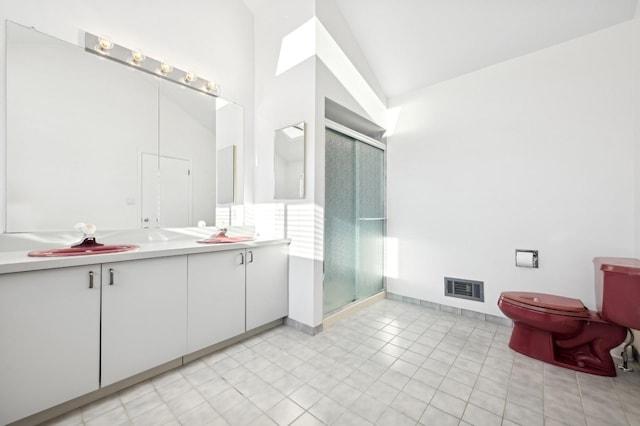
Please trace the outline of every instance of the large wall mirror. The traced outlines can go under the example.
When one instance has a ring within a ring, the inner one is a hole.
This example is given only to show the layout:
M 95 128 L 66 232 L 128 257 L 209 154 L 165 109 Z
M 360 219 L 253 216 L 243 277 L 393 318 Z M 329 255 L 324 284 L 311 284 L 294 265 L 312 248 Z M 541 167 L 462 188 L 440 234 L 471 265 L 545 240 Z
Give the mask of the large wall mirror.
M 275 199 L 301 199 L 305 197 L 305 123 L 301 122 L 275 131 L 274 152 L 274 175 Z
M 77 222 L 95 223 L 99 229 L 120 229 L 193 226 L 201 220 L 215 224 L 216 198 L 216 139 L 223 128 L 225 140 L 241 146 L 243 138 L 243 111 L 241 106 L 188 88 L 86 52 L 82 48 L 7 21 L 7 232 L 23 232 L 69 230 Z

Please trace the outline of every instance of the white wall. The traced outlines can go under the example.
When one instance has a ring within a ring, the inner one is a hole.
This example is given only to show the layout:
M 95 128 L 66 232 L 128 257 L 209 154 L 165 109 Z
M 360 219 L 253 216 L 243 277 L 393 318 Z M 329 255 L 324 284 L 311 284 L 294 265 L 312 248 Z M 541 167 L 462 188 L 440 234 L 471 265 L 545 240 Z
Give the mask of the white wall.
M 379 86 L 373 79 L 366 63 L 333 0 L 273 0 L 265 7 L 259 8 L 255 13 L 256 91 L 256 118 L 255 133 L 256 147 L 255 190 L 256 210 L 256 226 L 260 231 L 269 232 L 269 228 L 280 228 L 277 219 L 279 209 L 286 210 L 286 235 L 291 238 L 289 281 L 289 318 L 312 327 L 320 325 L 323 319 L 323 280 L 322 265 L 323 257 L 324 155 L 324 97 L 327 96 L 366 116 L 366 110 L 350 93 L 349 82 L 342 76 L 336 76 L 327 68 L 319 57 L 321 53 L 331 55 L 323 37 L 327 34 L 316 26 L 310 27 L 313 38 L 299 50 L 312 52 L 306 59 L 280 74 L 276 74 L 283 39 L 316 16 L 331 34 L 333 40 L 351 60 L 353 67 L 370 86 L 370 93 L 379 94 Z M 304 200 L 274 200 L 273 146 L 275 130 L 302 121 L 306 122 L 306 186 Z
M 633 256 L 634 244 L 634 126 L 632 110 L 632 23 L 625 23 L 390 100 L 390 107 L 402 107 L 396 131 L 389 141 L 388 160 L 388 232 L 389 242 L 388 290 L 393 293 L 480 312 L 501 315 L 495 303 L 502 290 L 520 290 L 546 292 L 580 298 L 589 308 L 595 308 L 592 258 L 596 256 Z M 485 303 L 443 297 L 444 276 L 485 281 Z M 540 250 L 540 269 L 514 267 L 515 248 Z
M 306 122 L 306 135 L 307 153 L 314 145 L 314 104 L 315 60 L 312 56 L 276 76 L 283 38 L 314 17 L 314 0 L 272 0 L 268 6 L 258 9 L 255 14 L 255 103 L 256 111 L 255 130 L 256 154 L 254 159 L 255 175 L 256 229 L 261 233 L 272 233 L 274 229 L 282 229 L 284 217 L 279 215 L 286 208 L 295 211 L 289 213 L 289 219 L 294 227 L 286 233 L 291 239 L 289 273 L 289 318 L 309 326 L 315 326 L 321 322 L 315 307 L 316 297 L 314 290 L 314 272 L 316 260 L 313 255 L 315 242 L 313 237 L 314 161 L 312 154 L 306 157 L 306 185 L 305 198 L 301 200 L 274 200 L 274 141 L 276 130 L 302 122 Z M 311 48 L 314 40 L 306 40 Z
M 640 259 L 640 7 L 637 7 L 635 18 L 632 23 L 633 27 L 633 39 L 632 43 L 633 61 L 633 74 L 634 78 L 633 85 L 633 104 L 635 128 L 634 162 L 635 166 L 634 181 L 634 210 L 635 252 L 634 256 Z M 640 331 L 634 331 L 635 339 L 635 347 L 640 349 Z
M 233 0 L 199 0 L 190 2 L 188 6 L 178 0 L 153 1 L 147 0 L 135 1 L 115 0 L 107 3 L 94 0 L 67 0 L 60 2 L 45 2 L 34 0 L 24 0 L 19 2 L 3 1 L 0 16 L 1 21 L 9 20 L 28 26 L 33 26 L 40 31 L 72 43 L 82 45 L 81 31 L 110 36 L 117 44 L 143 49 L 149 56 L 169 61 L 181 69 L 191 69 L 202 76 L 221 83 L 223 97 L 243 105 L 245 114 L 245 161 L 253 161 L 253 109 L 254 94 L 253 17 L 242 1 Z M 5 120 L 0 120 L 0 164 L 5 164 L 6 129 Z M 5 205 L 5 171 L 3 166 L 0 171 L 0 205 Z M 6 59 L 4 47 L 0 56 L 0 80 L 5 81 Z M 253 194 L 252 179 L 246 179 L 244 193 Z M 0 34 L 0 45 L 5 46 L 5 31 L 4 24 Z M 6 99 L 5 84 L 0 85 L 0 99 Z M 0 106 L 0 116 L 5 117 L 5 101 Z M 4 207 L 0 214 L 0 220 L 4 229 Z
M 344 53 L 362 79 L 379 100 L 381 106 L 386 105 L 386 96 L 377 80 L 368 63 L 339 8 L 334 0 L 320 0 L 316 2 L 316 15 L 319 20 Z M 356 102 L 349 100 L 345 106 L 358 111 L 362 110 L 361 115 L 371 118 L 370 115 L 375 115 L 381 111 L 373 111 L 365 112 L 366 110 Z M 345 87 L 340 91 L 345 95 L 352 89 L 346 81 L 343 81 Z M 321 91 L 325 86 L 319 78 L 318 83 L 318 87 Z M 339 80 L 343 80 L 341 76 L 337 76 Z M 337 103 L 342 103 L 335 99 Z M 337 95 L 334 91 L 333 96 Z
M 635 229 L 634 235 L 635 247 L 635 257 L 640 258 L 640 7 L 637 7 L 635 17 L 632 23 L 632 72 L 634 77 L 633 86 L 633 106 L 635 129 L 634 161 L 635 165 L 634 182 L 636 190 L 634 191 Z

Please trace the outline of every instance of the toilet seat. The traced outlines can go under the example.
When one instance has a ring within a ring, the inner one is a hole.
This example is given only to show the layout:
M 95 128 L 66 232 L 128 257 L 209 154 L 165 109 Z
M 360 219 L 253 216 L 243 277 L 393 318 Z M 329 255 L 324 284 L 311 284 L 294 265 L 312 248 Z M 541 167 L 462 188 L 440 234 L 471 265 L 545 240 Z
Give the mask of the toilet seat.
M 527 292 L 503 292 L 500 297 L 501 301 L 529 310 L 547 314 L 583 318 L 588 318 L 592 316 L 590 312 L 579 299 L 570 298 L 554 295 L 541 293 Z

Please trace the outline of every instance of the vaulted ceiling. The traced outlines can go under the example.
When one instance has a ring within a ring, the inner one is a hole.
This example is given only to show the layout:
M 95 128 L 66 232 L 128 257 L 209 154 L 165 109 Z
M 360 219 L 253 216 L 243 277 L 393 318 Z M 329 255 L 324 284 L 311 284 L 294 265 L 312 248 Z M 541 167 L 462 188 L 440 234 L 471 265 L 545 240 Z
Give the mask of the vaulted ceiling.
M 637 0 L 335 0 L 370 66 L 386 95 L 392 97 L 424 87 L 591 33 L 634 18 Z M 270 0 L 244 0 L 250 8 L 267 7 Z

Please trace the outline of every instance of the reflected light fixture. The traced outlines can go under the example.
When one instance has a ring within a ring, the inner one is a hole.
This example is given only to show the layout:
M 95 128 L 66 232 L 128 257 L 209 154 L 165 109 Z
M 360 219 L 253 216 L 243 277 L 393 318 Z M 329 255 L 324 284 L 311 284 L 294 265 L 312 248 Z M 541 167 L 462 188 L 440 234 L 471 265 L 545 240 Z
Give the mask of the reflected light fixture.
M 221 94 L 220 84 L 200 78 L 193 72 L 175 68 L 167 62 L 159 60 L 146 56 L 141 49 L 133 49 L 113 43 L 110 38 L 106 36 L 98 36 L 85 31 L 85 50 L 87 51 L 121 63 L 156 76 L 193 89 L 214 97 L 219 97 Z

